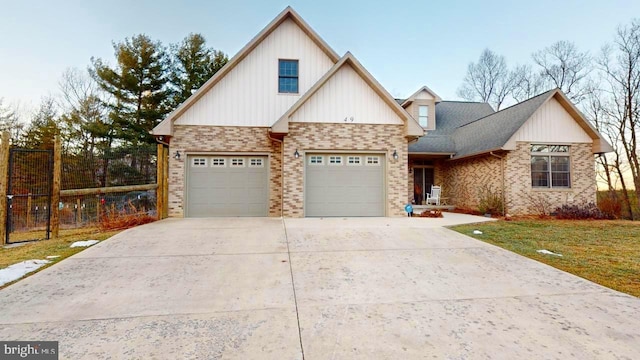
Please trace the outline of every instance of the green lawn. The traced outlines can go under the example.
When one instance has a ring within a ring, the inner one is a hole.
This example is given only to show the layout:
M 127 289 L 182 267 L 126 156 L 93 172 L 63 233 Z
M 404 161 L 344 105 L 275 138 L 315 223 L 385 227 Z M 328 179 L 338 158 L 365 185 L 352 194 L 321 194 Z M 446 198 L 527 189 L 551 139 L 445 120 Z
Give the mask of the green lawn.
M 501 221 L 452 227 L 456 231 L 536 260 L 616 290 L 640 297 L 640 223 L 628 221 L 551 220 L 525 220 L 521 221 Z M 564 255 L 560 257 L 537 253 L 540 248 Z M 476 236 L 472 232 L 477 229 L 484 233 Z
M 18 247 L 4 248 L 0 247 L 0 269 L 4 268 L 10 265 L 27 260 L 46 259 L 46 256 L 52 256 L 59 255 L 60 257 L 53 259 L 51 263 L 46 265 L 34 272 L 27 275 L 28 276 L 60 261 L 87 248 L 84 247 L 69 248 L 69 246 L 76 241 L 87 240 L 91 239 L 98 240 L 104 240 L 116 234 L 121 231 L 114 231 L 102 232 L 96 228 L 83 228 L 79 229 L 60 230 L 60 237 L 56 239 L 30 242 Z M 12 282 L 0 287 L 0 289 L 12 284 Z M 29 238 L 28 234 L 24 234 L 24 238 Z

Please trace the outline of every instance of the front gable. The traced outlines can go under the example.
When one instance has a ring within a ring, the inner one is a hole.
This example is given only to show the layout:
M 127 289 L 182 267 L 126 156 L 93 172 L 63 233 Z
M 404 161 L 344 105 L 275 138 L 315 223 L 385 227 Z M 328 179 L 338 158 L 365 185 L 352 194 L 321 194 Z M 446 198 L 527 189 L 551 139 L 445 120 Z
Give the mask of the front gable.
M 403 124 L 403 120 L 357 73 L 351 65 L 347 64 L 339 69 L 328 81 L 291 115 L 290 122 L 340 123 L 373 124 Z
M 245 126 L 269 127 L 338 61 L 338 56 L 304 21 L 292 8 L 288 7 L 195 93 L 162 121 L 153 131 L 153 135 L 171 135 L 173 131 L 173 124 L 184 125 Z M 278 92 L 278 61 L 282 60 L 298 60 L 298 93 L 282 94 Z
M 575 120 L 553 96 L 536 111 L 507 142 L 504 147 L 505 150 L 515 150 L 516 146 L 516 142 L 526 142 L 547 144 L 564 143 L 592 143 L 593 139 L 579 126 Z
M 527 120 L 509 139 L 502 148 L 505 150 L 515 150 L 518 142 L 541 143 L 559 144 L 568 143 L 587 143 L 592 144 L 593 153 L 600 153 L 612 151 L 610 146 L 583 116 L 559 90 L 556 90 Z
M 388 124 L 405 125 L 405 134 L 409 137 L 423 136 L 424 132 L 418 124 L 364 68 L 351 54 L 349 52 L 280 118 L 271 128 L 272 133 L 287 134 L 289 122 L 341 123 L 370 124 Z

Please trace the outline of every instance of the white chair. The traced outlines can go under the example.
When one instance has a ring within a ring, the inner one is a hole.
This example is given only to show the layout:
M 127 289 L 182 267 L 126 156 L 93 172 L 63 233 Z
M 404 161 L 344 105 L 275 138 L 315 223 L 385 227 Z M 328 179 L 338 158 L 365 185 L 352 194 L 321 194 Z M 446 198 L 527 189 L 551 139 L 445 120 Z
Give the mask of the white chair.
M 440 204 L 441 188 L 442 187 L 433 185 L 431 187 L 431 192 L 426 194 L 426 205 L 428 205 L 432 203 L 437 206 L 441 205 Z

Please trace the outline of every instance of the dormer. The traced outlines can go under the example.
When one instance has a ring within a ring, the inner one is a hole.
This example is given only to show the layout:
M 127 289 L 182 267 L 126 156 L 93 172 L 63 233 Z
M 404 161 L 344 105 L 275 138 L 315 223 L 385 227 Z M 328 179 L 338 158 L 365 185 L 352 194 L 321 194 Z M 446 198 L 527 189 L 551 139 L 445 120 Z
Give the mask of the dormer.
M 422 126 L 424 130 L 435 130 L 436 126 L 435 109 L 436 104 L 442 101 L 438 95 L 426 86 L 424 86 L 417 91 L 403 102 L 401 106 Z

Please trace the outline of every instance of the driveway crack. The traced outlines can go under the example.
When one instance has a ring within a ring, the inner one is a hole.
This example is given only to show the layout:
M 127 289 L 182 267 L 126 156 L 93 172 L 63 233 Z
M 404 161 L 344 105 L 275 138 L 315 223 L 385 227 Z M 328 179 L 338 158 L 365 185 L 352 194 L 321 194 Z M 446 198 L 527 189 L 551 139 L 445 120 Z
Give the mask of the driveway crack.
M 298 305 L 296 291 L 293 273 L 290 248 L 286 225 L 284 218 L 282 218 L 282 223 L 285 237 L 286 241 L 287 247 L 288 260 L 290 269 L 291 281 L 293 292 L 296 314 L 300 346 L 302 356 L 302 360 L 306 359 L 305 358 L 301 332 L 300 319 Z

